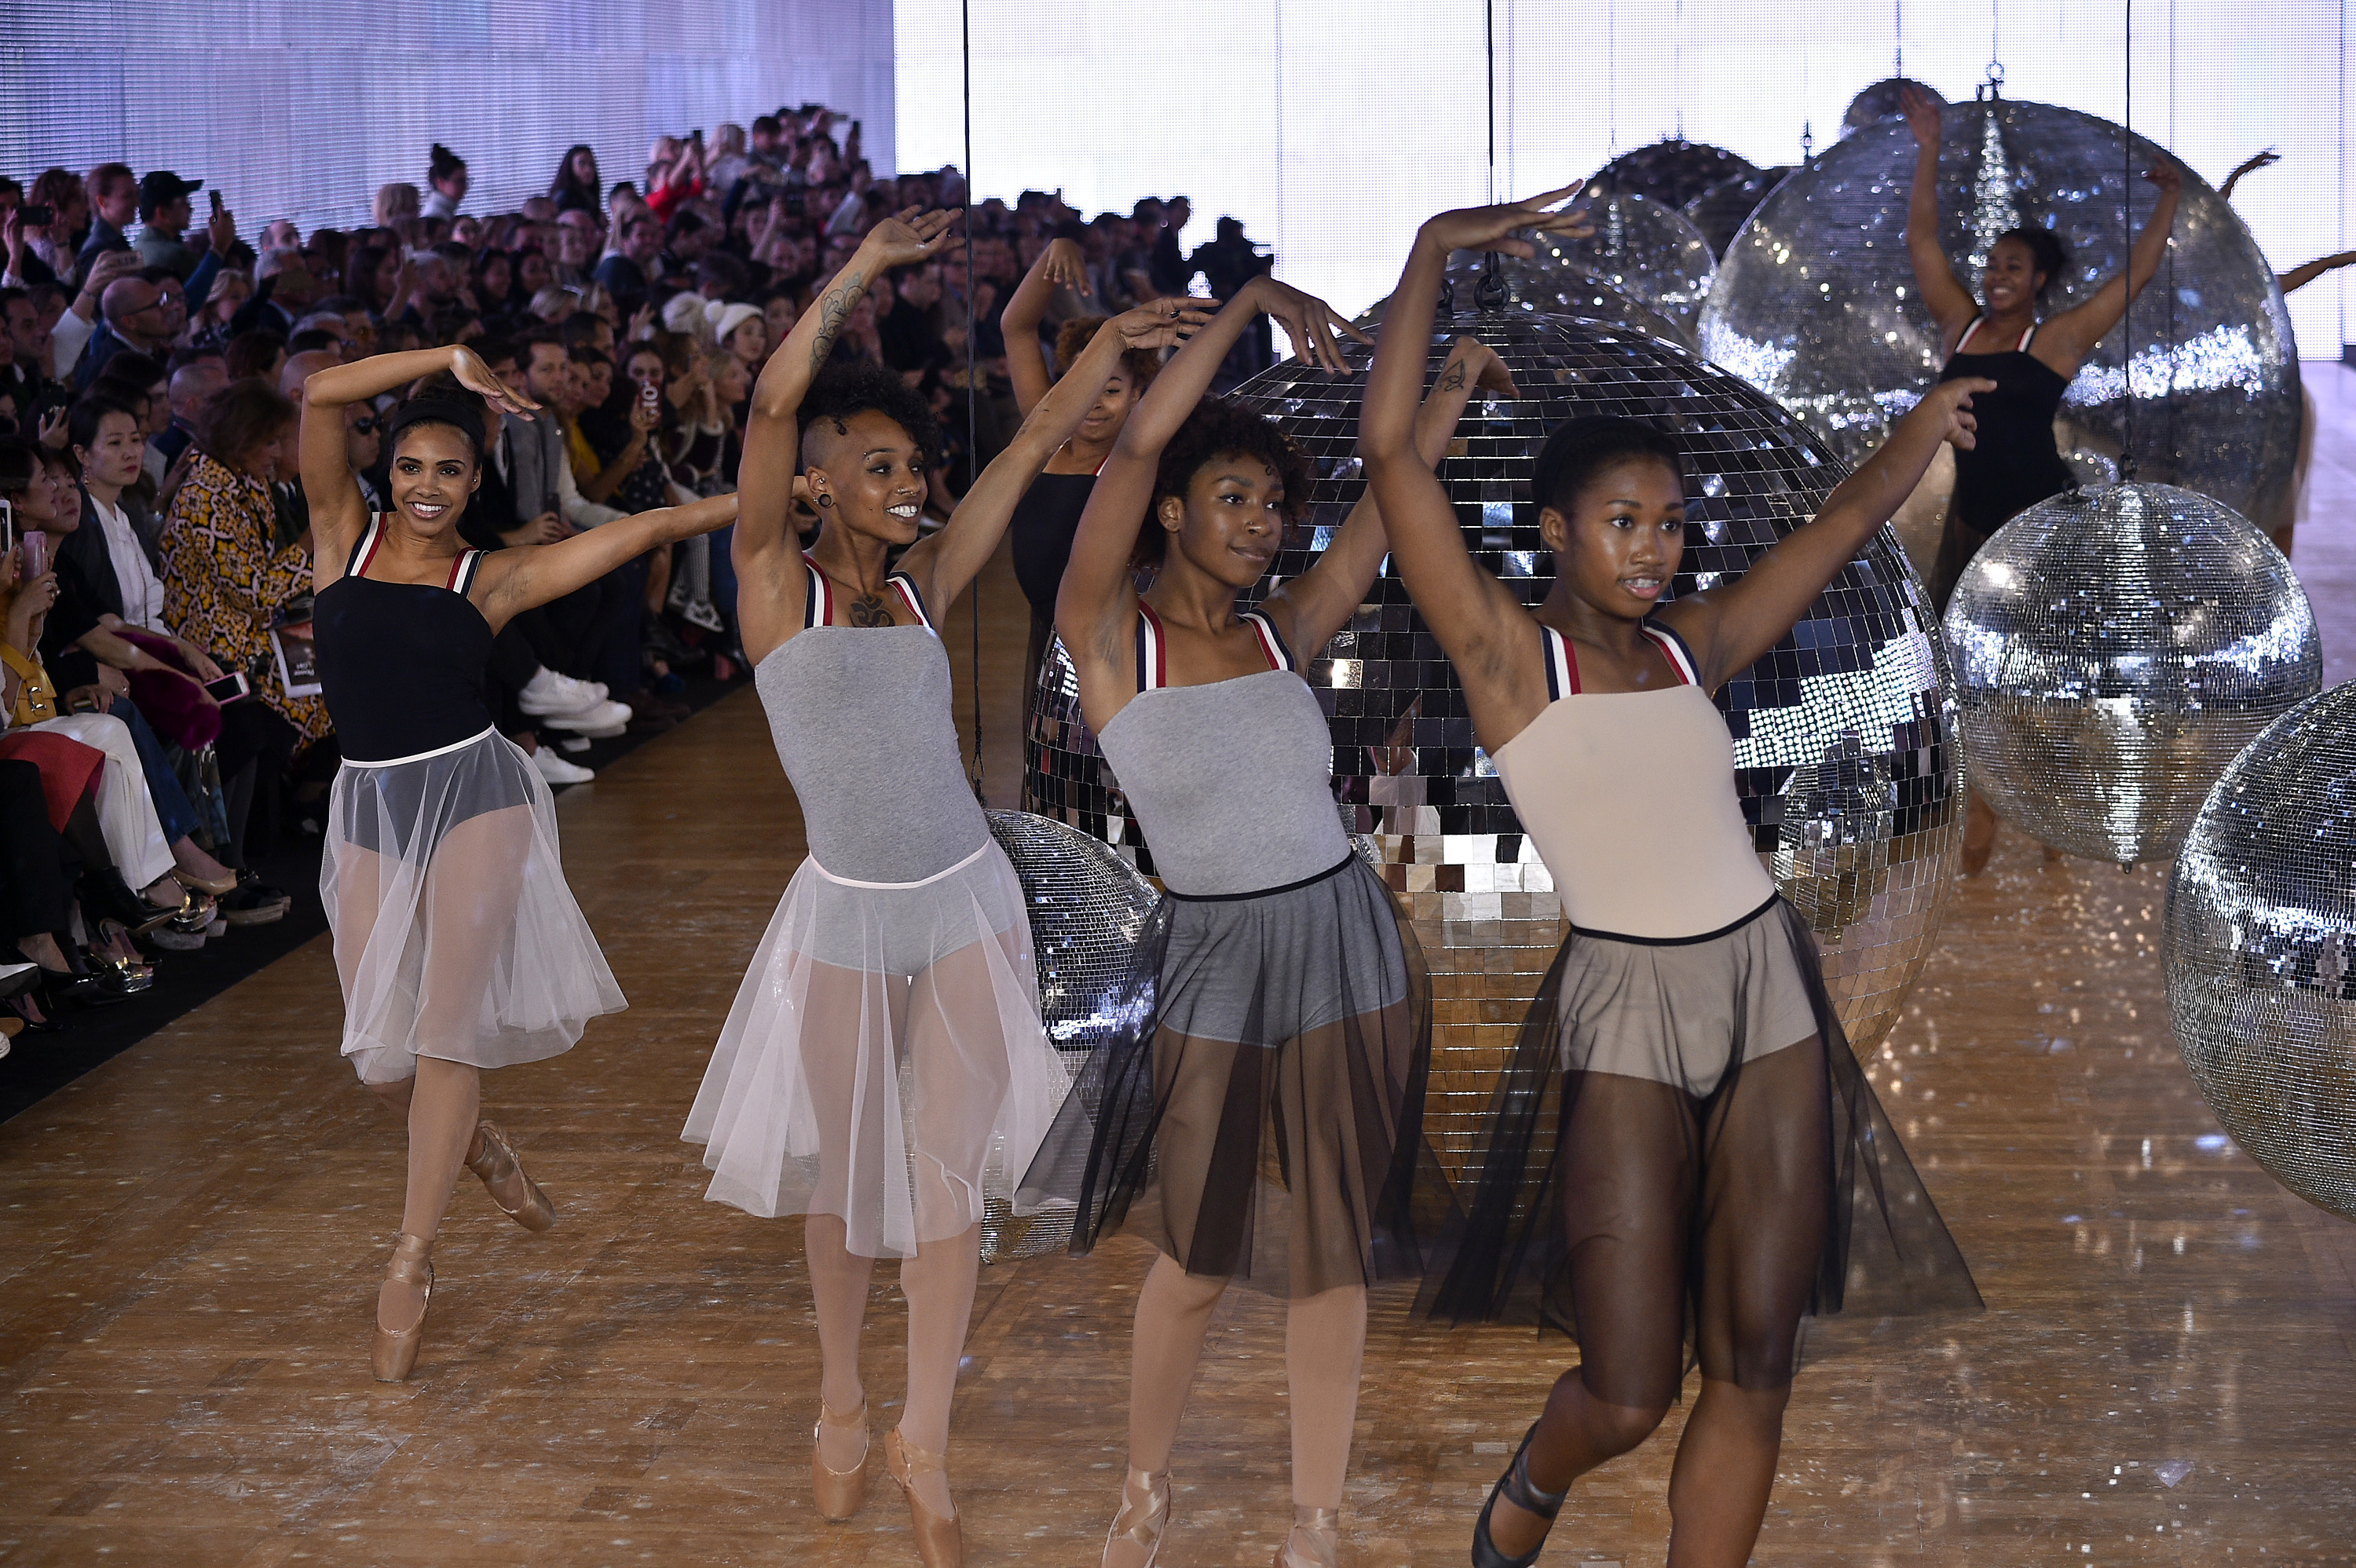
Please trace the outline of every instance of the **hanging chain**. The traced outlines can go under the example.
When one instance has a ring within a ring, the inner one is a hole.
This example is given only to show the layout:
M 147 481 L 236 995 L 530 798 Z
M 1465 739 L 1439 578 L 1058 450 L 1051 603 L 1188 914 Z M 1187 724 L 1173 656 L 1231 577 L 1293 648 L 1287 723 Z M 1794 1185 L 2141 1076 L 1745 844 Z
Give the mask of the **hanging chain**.
M 2132 274 L 2135 237 L 2132 210 L 2135 178 L 2135 150 L 2133 127 L 2133 0 L 2124 0 L 2124 106 L 2121 215 L 2126 252 L 2122 281 L 2126 293 L 2122 315 L 2124 406 L 2123 450 L 2119 464 L 2120 482 L 2132 483 L 2136 475 L 2135 357 L 2132 310 L 2136 290 Z

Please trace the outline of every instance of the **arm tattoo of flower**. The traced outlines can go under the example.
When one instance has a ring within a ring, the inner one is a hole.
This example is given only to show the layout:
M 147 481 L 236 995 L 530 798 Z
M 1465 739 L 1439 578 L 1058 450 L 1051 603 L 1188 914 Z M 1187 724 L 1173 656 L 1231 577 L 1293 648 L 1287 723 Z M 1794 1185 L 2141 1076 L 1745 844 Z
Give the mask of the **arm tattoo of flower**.
M 813 373 L 824 365 L 839 335 L 863 290 L 865 279 L 862 272 L 851 272 L 841 285 L 825 295 L 819 304 L 820 326 L 811 349 L 810 368 Z

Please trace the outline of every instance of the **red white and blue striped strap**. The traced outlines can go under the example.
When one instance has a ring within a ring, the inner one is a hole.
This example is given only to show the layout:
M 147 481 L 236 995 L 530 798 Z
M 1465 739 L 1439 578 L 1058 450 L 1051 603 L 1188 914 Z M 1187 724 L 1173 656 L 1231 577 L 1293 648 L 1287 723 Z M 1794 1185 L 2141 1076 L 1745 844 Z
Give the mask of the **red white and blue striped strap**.
M 1555 628 L 1540 624 L 1545 656 L 1549 702 L 1579 694 L 1581 689 L 1575 653 L 1567 638 Z M 1675 629 L 1647 622 L 1639 628 L 1661 649 L 1680 684 L 1699 687 L 1697 667 L 1687 645 Z
M 463 597 L 469 594 L 483 555 L 481 550 L 470 549 L 462 553 L 454 564 L 451 575 L 446 586 L 453 592 Z
M 1138 691 L 1146 691 L 1168 686 L 1166 632 L 1151 606 L 1140 601 L 1136 646 Z M 1297 666 L 1281 635 L 1266 616 L 1257 612 L 1246 612 L 1239 618 L 1251 626 L 1271 670 L 1293 671 Z
M 1959 339 L 1954 352 L 1959 355 L 1967 352 L 1966 346 L 1985 320 L 1985 316 L 1976 316 Z M 2014 352 L 2027 352 L 2030 347 L 2039 324 L 2033 323 L 2024 332 L 2015 346 Z
M 894 572 L 886 581 L 898 591 L 904 602 L 919 624 L 938 636 L 937 629 L 931 621 L 912 579 L 903 572 Z
M 356 543 L 345 572 L 346 576 L 363 577 L 381 538 L 382 513 L 372 511 L 361 536 Z
M 830 580 L 807 551 L 803 553 L 808 580 L 806 593 L 805 629 L 832 624 L 833 592 Z

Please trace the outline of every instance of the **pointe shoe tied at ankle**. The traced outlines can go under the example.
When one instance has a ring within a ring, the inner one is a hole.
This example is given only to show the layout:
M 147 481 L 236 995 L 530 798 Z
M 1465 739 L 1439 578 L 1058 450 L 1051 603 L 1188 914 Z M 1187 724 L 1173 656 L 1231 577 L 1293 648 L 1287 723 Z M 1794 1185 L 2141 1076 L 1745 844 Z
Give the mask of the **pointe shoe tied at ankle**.
M 418 1288 L 422 1297 L 415 1322 L 404 1329 L 387 1329 L 380 1320 L 375 1331 L 372 1352 L 373 1373 L 377 1381 L 398 1382 L 408 1380 L 418 1356 L 434 1284 L 434 1273 L 431 1260 L 432 1240 L 403 1232 L 397 1234 L 393 1253 L 385 1277 Z
M 1284 1547 L 1276 1553 L 1272 1568 L 1338 1568 L 1338 1510 L 1295 1506 L 1295 1519 Z
M 964 1559 L 959 1517 L 953 1513 L 946 1517 L 934 1513 L 916 1494 L 911 1483 L 917 1475 L 946 1472 L 946 1458 L 906 1441 L 896 1426 L 885 1437 L 884 1449 L 886 1470 L 904 1492 L 910 1509 L 913 1536 L 923 1568 L 963 1568 Z
M 552 1203 L 525 1170 L 503 1131 L 494 1123 L 485 1119 L 478 1124 L 476 1139 L 466 1162 L 468 1169 L 477 1175 L 499 1209 L 529 1232 L 544 1232 L 552 1226 L 556 1217 Z
M 1490 1534 L 1494 1509 L 1501 1498 L 1517 1509 L 1547 1522 L 1549 1531 L 1568 1495 L 1568 1488 L 1549 1493 L 1537 1488 L 1528 1474 L 1528 1452 L 1539 1426 L 1535 1422 L 1525 1436 L 1504 1474 L 1494 1486 L 1475 1523 L 1471 1555 L 1473 1568 L 1532 1568 L 1544 1550 L 1546 1537 L 1524 1554 L 1508 1556 L 1496 1547 Z
M 873 1439 L 863 1442 L 859 1463 L 850 1470 L 839 1471 L 830 1468 L 819 1456 L 818 1445 L 823 1427 L 847 1428 L 855 1424 L 867 1439 L 867 1406 L 863 1400 L 856 1413 L 840 1418 L 821 1402 L 819 1420 L 813 1427 L 812 1485 L 814 1501 L 821 1516 L 835 1522 L 851 1519 L 863 1504 L 868 1486 L 868 1462 Z
M 1155 1473 L 1131 1468 L 1127 1473 L 1120 1507 L 1108 1529 L 1101 1562 L 1102 1568 L 1153 1568 L 1171 1515 L 1172 1499 L 1168 1473 Z

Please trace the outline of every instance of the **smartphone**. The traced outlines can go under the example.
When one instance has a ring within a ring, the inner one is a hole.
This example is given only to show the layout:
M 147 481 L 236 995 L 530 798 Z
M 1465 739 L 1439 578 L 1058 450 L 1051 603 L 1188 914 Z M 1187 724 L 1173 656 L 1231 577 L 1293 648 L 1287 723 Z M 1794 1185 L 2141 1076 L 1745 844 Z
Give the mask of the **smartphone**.
M 209 191 L 210 211 L 215 217 L 220 215 L 225 210 L 222 196 L 219 190 Z
M 659 380 L 648 379 L 640 383 L 639 398 L 642 405 L 651 411 L 659 408 L 661 398 L 661 388 Z
M 16 531 L 13 508 L 13 504 L 4 499 L 0 499 L 0 555 L 5 555 L 16 548 Z
M 28 582 L 45 573 L 48 569 L 46 535 L 37 530 L 27 530 L 22 537 L 18 547 L 22 557 L 22 581 Z
M 21 221 L 25 226 L 37 227 L 46 226 L 55 222 L 55 210 L 53 206 L 47 204 L 27 204 L 20 208 Z
M 251 696 L 251 687 L 247 676 L 241 672 L 232 672 L 216 680 L 203 683 L 204 689 L 217 703 L 225 704 Z

